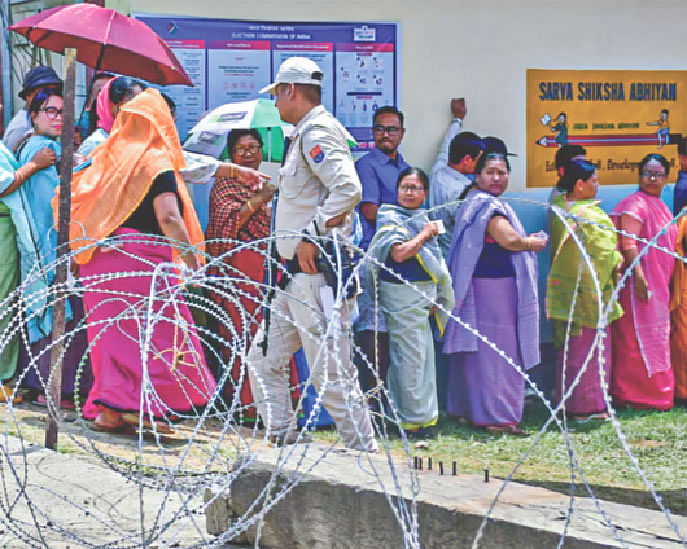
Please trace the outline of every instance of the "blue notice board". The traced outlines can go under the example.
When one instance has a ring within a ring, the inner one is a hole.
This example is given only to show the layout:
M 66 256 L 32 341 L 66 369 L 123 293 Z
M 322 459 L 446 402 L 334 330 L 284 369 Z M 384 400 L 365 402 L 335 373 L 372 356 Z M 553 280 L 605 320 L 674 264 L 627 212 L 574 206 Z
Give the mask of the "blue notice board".
M 177 123 L 182 141 L 205 112 L 225 103 L 250 100 L 259 97 L 258 91 L 272 81 L 281 62 L 295 55 L 312 58 L 324 72 L 322 102 L 354 136 L 363 151 L 373 144 L 371 129 L 374 110 L 385 105 L 399 105 L 399 25 L 395 23 L 296 23 L 197 18 L 147 14 L 134 14 L 163 38 L 175 53 L 194 83 L 194 87 L 170 86 L 164 90 L 177 102 Z

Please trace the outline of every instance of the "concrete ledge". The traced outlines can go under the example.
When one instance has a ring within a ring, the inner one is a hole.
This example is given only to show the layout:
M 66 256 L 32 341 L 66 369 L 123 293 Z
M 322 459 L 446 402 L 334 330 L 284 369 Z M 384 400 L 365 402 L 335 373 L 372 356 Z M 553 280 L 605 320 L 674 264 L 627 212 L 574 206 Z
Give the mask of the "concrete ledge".
M 380 481 L 396 494 L 386 455 L 362 456 L 352 452 L 331 452 L 325 456 L 325 447 L 312 443 L 307 451 L 301 445 L 288 460 L 279 449 L 265 448 L 253 457 L 228 489 L 217 487 L 206 490 L 206 526 L 210 534 L 218 535 L 228 530 L 250 507 L 270 480 L 278 462 L 284 466 L 267 498 L 274 498 L 297 474 L 301 481 L 265 515 L 260 542 L 261 547 L 383 548 L 404 546 L 403 532 L 393 513 Z M 473 475 L 440 476 L 437 471 L 419 471 L 420 490 L 417 496 L 420 543 L 425 548 L 470 547 L 484 515 L 502 484 L 498 479 L 484 484 L 484 479 Z M 510 483 L 501 497 L 484 532 L 479 547 L 512 548 L 556 547 L 563 531 L 570 502 L 568 496 L 540 488 Z M 654 548 L 683 547 L 662 512 L 602 501 L 601 506 L 609 516 L 626 546 Z M 574 500 L 574 510 L 565 541 L 565 548 L 589 548 L 618 547 L 622 546 L 590 499 L 579 497 Z M 396 465 L 401 496 L 409 506 L 411 490 L 411 472 L 404 462 Z M 254 525 L 233 542 L 254 544 L 258 526 Z M 682 534 L 687 536 L 687 518 L 674 516 Z M 371 473 L 372 467 L 378 471 L 379 481 Z M 264 507 L 259 503 L 251 513 Z

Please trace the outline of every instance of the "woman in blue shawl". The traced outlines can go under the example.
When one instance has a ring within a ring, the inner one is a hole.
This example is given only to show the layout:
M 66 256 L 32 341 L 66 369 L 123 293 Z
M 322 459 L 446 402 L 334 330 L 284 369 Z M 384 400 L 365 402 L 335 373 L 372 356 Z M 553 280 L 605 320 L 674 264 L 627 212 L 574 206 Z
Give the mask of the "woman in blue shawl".
M 47 268 L 56 261 L 57 234 L 53 227 L 53 214 L 51 202 L 59 181 L 57 166 L 52 165 L 36 172 L 22 184 L 14 186 L 3 200 L 9 209 L 17 232 L 17 245 L 20 257 L 21 292 L 26 314 L 27 337 L 31 347 L 27 349 L 26 366 L 30 366 L 23 383 L 38 392 L 44 392 L 50 371 L 51 363 L 50 352 L 52 328 L 52 308 L 49 296 L 49 289 L 54 277 L 54 270 Z M 41 90 L 34 97 L 29 106 L 29 112 L 35 133 L 18 147 L 17 158 L 21 167 L 32 163 L 40 151 L 47 148 L 59 158 L 62 150 L 58 139 L 61 133 L 63 100 L 60 94 L 52 90 Z M 87 346 L 87 341 L 84 330 L 65 339 L 66 354 L 63 361 L 62 394 L 67 397 L 73 395 L 76 369 Z M 73 321 L 68 323 L 65 332 L 68 335 L 82 315 L 81 299 L 70 297 L 66 305 L 66 318 Z M 81 377 L 81 391 L 88 388 L 88 378 Z M 62 402 L 64 407 L 74 407 L 68 399 Z M 42 397 L 38 403 L 46 402 Z
M 19 311 L 13 305 L 15 301 L 12 295 L 19 281 L 19 259 L 17 247 L 17 233 L 8 207 L 4 202 L 4 197 L 11 193 L 37 172 L 50 166 L 56 162 L 56 155 L 50 148 L 44 148 L 35 154 L 32 161 L 20 167 L 12 153 L 0 141 L 0 381 L 3 385 L 0 389 L 0 403 L 8 400 L 13 389 L 5 384 L 16 374 L 19 352 L 19 341 L 12 327 L 12 321 Z M 17 392 L 12 399 L 14 403 L 21 402 L 21 396 Z
M 503 352 L 521 369 L 528 369 L 539 363 L 539 321 L 536 253 L 545 247 L 547 241 L 536 236 L 526 236 L 522 224 L 509 204 L 498 197 L 507 189 L 510 168 L 504 143 L 494 138 L 478 160 L 475 171 L 477 175 L 475 185 L 467 189 L 465 200 L 458 210 L 448 261 L 456 302 L 451 315 L 461 321 L 449 320 L 443 352 L 451 355 L 447 392 L 447 412 L 452 416 L 465 418 L 490 432 L 523 433 L 519 427 L 524 405 L 524 378 L 497 350 Z M 478 334 L 496 346 L 497 351 L 480 338 Z
M 387 380 L 390 396 L 398 414 L 401 426 L 410 436 L 423 437 L 429 435 L 438 418 L 438 411 L 434 346 L 429 320 L 430 314 L 437 314 L 437 324 L 442 331 L 453 302 L 450 278 L 436 238 L 439 228 L 437 222 L 429 220 L 427 213 L 420 208 L 428 196 L 429 182 L 425 173 L 417 168 L 408 168 L 399 175 L 397 183 L 398 205 L 385 204 L 380 207 L 377 216 L 377 232 L 367 250 L 379 263 L 367 271 L 369 288 L 377 288 L 380 307 L 384 314 L 390 341 L 390 364 Z

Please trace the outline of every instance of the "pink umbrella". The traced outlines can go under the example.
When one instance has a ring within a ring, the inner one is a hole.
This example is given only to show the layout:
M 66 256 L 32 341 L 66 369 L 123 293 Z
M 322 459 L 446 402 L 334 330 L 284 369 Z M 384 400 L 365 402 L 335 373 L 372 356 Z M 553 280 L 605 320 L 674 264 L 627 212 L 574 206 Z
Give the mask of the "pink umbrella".
M 24 36 L 36 46 L 63 54 L 66 47 L 78 49 L 77 60 L 96 70 L 104 70 L 137 77 L 159 84 L 192 84 L 191 80 L 167 44 L 145 23 L 97 5 L 84 3 L 60 6 L 46 10 L 24 19 L 8 28 Z
M 69 237 L 70 195 L 73 154 L 75 65 L 77 60 L 97 70 L 102 69 L 137 77 L 159 84 L 192 84 L 190 79 L 170 49 L 156 33 L 142 22 L 125 16 L 115 11 L 92 4 L 72 4 L 46 10 L 19 22 L 9 28 L 25 37 L 36 46 L 56 52 L 65 54 L 65 73 L 61 176 L 59 200 L 58 250 L 65 250 Z M 55 344 L 51 351 L 53 373 L 49 391 L 50 401 L 58 409 L 60 404 L 62 338 L 65 322 L 65 311 L 64 300 L 58 300 L 53 307 L 53 340 Z M 48 416 L 46 426 L 45 445 L 52 449 L 56 448 L 58 433 L 57 414 L 51 411 Z M 66 282 L 67 262 L 61 261 L 56 268 L 54 283 L 58 288 Z

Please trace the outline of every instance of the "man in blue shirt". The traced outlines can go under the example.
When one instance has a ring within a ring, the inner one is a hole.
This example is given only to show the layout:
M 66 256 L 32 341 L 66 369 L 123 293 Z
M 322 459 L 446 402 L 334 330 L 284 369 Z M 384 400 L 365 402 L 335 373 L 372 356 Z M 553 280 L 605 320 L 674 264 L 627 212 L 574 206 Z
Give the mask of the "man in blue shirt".
M 404 120 L 403 113 L 393 106 L 383 106 L 375 111 L 373 122 L 373 134 L 376 147 L 357 161 L 355 167 L 362 185 L 362 198 L 359 207 L 363 231 L 363 237 L 360 245 L 365 251 L 376 231 L 376 220 L 378 207 L 384 203 L 397 204 L 397 181 L 399 174 L 409 166 L 404 160 L 398 149 L 404 135 Z M 356 342 L 362 351 L 363 359 L 359 364 L 361 371 L 361 384 L 364 390 L 369 390 L 377 384 L 371 368 L 375 369 L 380 380 L 385 380 L 389 362 L 389 337 L 384 318 L 374 294 L 374 289 L 363 286 L 363 292 L 358 299 L 359 317 L 355 324 Z M 372 411 L 379 410 L 377 403 L 371 401 Z
M 363 187 L 360 207 L 363 229 L 363 239 L 360 245 L 365 251 L 376 230 L 376 216 L 378 207 L 383 203 L 397 204 L 397 191 L 396 186 L 398 175 L 409 166 L 403 158 L 398 149 L 404 135 L 404 114 L 393 106 L 385 106 L 378 109 L 375 113 L 373 121 L 373 135 L 375 142 L 375 148 L 357 161 L 355 167 Z

